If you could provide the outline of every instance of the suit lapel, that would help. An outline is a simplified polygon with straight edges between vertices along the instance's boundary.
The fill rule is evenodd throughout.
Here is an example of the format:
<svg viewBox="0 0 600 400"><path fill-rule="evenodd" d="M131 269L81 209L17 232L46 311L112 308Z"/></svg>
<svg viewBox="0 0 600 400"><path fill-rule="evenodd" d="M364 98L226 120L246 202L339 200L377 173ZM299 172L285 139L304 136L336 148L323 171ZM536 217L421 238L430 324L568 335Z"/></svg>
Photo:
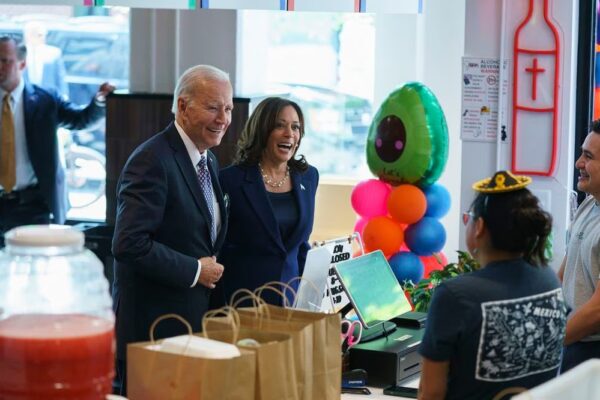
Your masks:
<svg viewBox="0 0 600 400"><path fill-rule="evenodd" d="M193 166L186 148L173 123L170 124L165 133L167 140L174 152L173 154L174 158L185 181L193 196L195 202L201 211L206 221L212 221L208 207L201 190L195 168ZM210 224L207 224L207 234L210 238Z"/></svg>
<svg viewBox="0 0 600 400"><path fill-rule="evenodd" d="M273 240L282 250L286 250L282 240L279 228L266 190L257 167L255 166L247 169L246 174L246 178L243 186L243 190L247 198L248 202Z"/></svg>
<svg viewBox="0 0 600 400"><path fill-rule="evenodd" d="M34 133L36 130L33 123L37 110L36 103L38 100L38 96L34 92L33 87L29 84L25 82L23 93L23 109L25 129L25 133L29 154L36 154L33 148L36 142ZM36 161L33 159L32 163Z"/></svg>

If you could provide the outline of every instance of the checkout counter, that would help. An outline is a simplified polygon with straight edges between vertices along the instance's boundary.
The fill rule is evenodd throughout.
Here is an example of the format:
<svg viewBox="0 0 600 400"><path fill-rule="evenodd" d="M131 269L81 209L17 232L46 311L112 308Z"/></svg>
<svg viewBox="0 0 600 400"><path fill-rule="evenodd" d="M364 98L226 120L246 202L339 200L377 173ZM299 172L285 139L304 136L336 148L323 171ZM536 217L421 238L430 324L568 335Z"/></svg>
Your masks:
<svg viewBox="0 0 600 400"><path fill-rule="evenodd" d="M414 397L391 396L383 394L383 388L368 387L371 393L370 395L358 394L353 394L345 393L341 395L341 400L383 400L406 399L414 399ZM414 388L418 388L419 382L419 378L417 377L404 382L402 386Z"/></svg>

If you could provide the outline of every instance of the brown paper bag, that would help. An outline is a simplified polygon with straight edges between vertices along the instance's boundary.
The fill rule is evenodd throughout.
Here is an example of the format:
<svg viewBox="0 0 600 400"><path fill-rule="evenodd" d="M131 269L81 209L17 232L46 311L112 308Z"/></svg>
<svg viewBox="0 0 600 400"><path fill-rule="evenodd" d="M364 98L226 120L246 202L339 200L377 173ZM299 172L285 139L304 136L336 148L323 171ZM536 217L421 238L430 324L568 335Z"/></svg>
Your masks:
<svg viewBox="0 0 600 400"><path fill-rule="evenodd" d="M180 399L209 400L217 399L238 400L254 400L254 391L256 367L256 353L240 348L241 356L228 359L208 359L156 351L162 341L152 341L129 344L127 350L128 364L127 362L128 396L129 400L176 400ZM183 321L189 326L180 316L173 316ZM174 315L167 315L160 318L171 317Z"/></svg>
<svg viewBox="0 0 600 400"><path fill-rule="evenodd" d="M240 328L239 333L239 339L252 338L260 344L258 347L238 345L239 348L256 353L256 371L255 400L298 400L297 391L297 384L293 359L292 339L289 334L265 332L254 329ZM232 336L230 331L216 331L210 330L206 335L212 339L232 343Z"/></svg>
<svg viewBox="0 0 600 400"><path fill-rule="evenodd" d="M313 330L313 346L311 378L312 398L319 398L324 400L337 399L341 396L341 381L342 363L340 351L340 333L341 317L336 314L329 314L312 312L275 306L262 302L260 306L261 314L267 314L271 320L279 320L289 323L294 322L311 323ZM287 283L279 282L270 282L256 289L256 293L259 298L264 290L270 290L276 292L282 297L284 304L288 302L287 293L295 297L295 291L291 285L294 280L303 280L313 287L316 292L320 293L319 289L309 280L297 276Z"/></svg>
<svg viewBox="0 0 600 400"><path fill-rule="evenodd" d="M272 321L257 315L253 310L238 310L242 328L248 328L258 330L264 332L281 333L290 334L292 341L292 353L293 367L297 382L296 391L298 399L305 400L312 400L312 380L311 376L312 366L313 337L312 326L306 323L289 323L282 321L272 320Z"/></svg>
<svg viewBox="0 0 600 400"><path fill-rule="evenodd" d="M331 400L340 398L341 392L341 385L342 363L340 351L340 332L341 318L339 314L330 314L311 312L302 310L290 309L269 305L262 305L259 307L267 307L270 318L286 322L307 322L312 324L313 330L313 352L312 359L313 368L312 372L313 380L313 399Z"/></svg>
<svg viewBox="0 0 600 400"><path fill-rule="evenodd" d="M238 309L240 326L265 332L285 333L290 334L292 339L293 359L293 363L297 384L297 395L299 400L312 400L313 389L312 388L312 357L313 347L312 343L313 337L312 326L306 322L292 323L275 320L271 321L268 314L268 309L256 306L267 304L261 298L254 293L246 289L240 289L231 296L230 303L234 307L248 299L253 300L255 307L242 308ZM276 289L268 288L275 291L282 296L284 295Z"/></svg>

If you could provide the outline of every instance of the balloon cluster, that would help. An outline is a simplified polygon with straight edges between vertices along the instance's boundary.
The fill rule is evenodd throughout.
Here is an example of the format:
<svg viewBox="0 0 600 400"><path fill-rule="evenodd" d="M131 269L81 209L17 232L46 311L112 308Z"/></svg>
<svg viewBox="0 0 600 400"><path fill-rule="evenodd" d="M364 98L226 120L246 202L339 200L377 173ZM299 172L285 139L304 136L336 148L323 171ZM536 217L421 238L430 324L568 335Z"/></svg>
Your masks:
<svg viewBox="0 0 600 400"><path fill-rule="evenodd" d="M450 207L450 195L444 187L437 183L422 189L412 184L402 184L395 187L378 179L369 179L358 183L352 191L351 200L353 208L359 217L353 230L360 233L367 252L379 249L385 254L399 282L410 280L415 283L435 269L441 269L447 262L442 250L446 240L446 232L439 219L447 213Z"/></svg>
<svg viewBox="0 0 600 400"><path fill-rule="evenodd" d="M361 181L354 187L351 198L352 206L359 217L354 230L362 235L366 251L381 250L387 257L396 276L401 283L410 279L414 284L435 269L440 269L448 262L441 251L446 241L446 232L439 219L447 213L450 207L450 195L444 187L434 183L442 173L447 160L448 150L448 133L444 115L436 98L428 88L418 82L411 82L395 90L384 101L372 121L367 139L367 162L370 169L378 178Z"/></svg>

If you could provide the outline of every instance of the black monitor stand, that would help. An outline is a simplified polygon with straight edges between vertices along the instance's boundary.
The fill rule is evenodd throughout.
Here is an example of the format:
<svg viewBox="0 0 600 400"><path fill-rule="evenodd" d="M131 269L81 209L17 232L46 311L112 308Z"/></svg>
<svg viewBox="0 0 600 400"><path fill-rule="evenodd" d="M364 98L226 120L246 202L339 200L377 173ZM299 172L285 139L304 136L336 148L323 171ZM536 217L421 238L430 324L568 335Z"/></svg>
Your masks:
<svg viewBox="0 0 600 400"><path fill-rule="evenodd" d="M360 343L365 343L388 335L394 331L397 326L394 322L389 321L385 321L370 328L363 327ZM340 313L343 319L353 308L352 303L349 303L341 309Z"/></svg>

